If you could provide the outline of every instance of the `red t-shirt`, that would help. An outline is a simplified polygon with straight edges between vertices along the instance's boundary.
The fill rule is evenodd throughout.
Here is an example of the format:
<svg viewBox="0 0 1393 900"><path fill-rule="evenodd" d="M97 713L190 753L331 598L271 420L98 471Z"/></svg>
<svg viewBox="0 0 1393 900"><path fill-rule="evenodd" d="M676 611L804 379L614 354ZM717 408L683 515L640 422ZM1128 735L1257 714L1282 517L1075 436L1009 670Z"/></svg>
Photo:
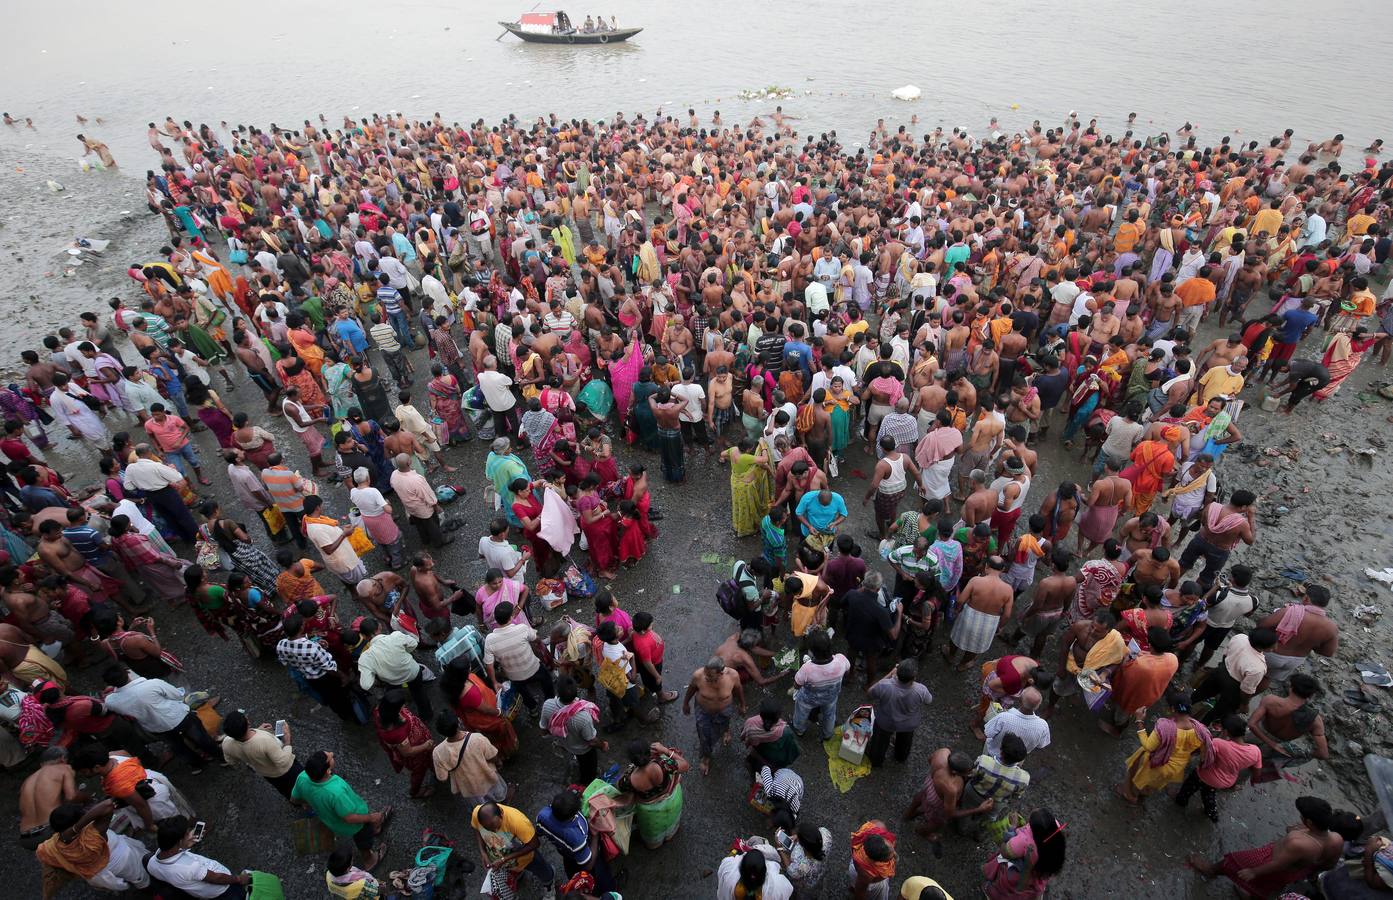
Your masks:
<svg viewBox="0 0 1393 900"><path fill-rule="evenodd" d="M632 640L634 652L639 661L650 663L656 667L662 664L665 646L661 639L651 631L644 633L634 633Z"/></svg>

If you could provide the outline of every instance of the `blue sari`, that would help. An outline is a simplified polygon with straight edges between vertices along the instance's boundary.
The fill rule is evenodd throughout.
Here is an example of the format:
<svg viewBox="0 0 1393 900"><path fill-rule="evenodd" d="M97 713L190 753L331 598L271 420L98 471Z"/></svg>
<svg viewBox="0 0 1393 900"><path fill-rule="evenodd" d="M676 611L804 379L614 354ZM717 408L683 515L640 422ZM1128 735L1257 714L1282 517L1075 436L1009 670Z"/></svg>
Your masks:
<svg viewBox="0 0 1393 900"><path fill-rule="evenodd" d="M661 387L652 381L637 383L633 389L633 415L640 442L646 449L656 450L659 446L656 416L648 402L648 398L661 392Z"/></svg>

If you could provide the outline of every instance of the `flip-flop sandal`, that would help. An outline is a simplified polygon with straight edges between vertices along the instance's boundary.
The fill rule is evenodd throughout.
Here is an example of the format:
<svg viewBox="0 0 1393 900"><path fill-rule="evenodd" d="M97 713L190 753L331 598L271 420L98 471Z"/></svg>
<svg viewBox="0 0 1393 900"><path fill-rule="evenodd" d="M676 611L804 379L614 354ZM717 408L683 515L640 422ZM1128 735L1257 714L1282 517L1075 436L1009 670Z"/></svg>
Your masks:
<svg viewBox="0 0 1393 900"><path fill-rule="evenodd" d="M389 825L394 814L394 805L388 805L383 812L383 819L380 827L380 831L385 831Z"/></svg>

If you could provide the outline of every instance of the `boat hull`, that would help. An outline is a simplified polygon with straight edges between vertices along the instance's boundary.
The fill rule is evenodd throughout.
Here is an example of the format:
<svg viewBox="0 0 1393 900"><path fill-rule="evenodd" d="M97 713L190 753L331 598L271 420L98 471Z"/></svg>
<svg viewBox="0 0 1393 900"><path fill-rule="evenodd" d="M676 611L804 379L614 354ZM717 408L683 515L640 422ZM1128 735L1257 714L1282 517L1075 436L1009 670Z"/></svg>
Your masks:
<svg viewBox="0 0 1393 900"><path fill-rule="evenodd" d="M530 32L522 30L517 23L499 22L500 26L510 33L526 42L533 43L567 45L619 43L625 41L642 31L642 28L625 28L608 32L588 33L573 32L561 34Z"/></svg>

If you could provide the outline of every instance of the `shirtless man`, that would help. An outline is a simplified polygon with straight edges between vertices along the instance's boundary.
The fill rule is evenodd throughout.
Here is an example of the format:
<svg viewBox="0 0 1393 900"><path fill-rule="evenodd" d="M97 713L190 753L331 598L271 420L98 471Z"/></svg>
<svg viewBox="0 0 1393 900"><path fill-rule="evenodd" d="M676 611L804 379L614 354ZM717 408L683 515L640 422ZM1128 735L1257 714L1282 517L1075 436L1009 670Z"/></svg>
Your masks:
<svg viewBox="0 0 1393 900"><path fill-rule="evenodd" d="M1112 338L1120 333L1122 321L1114 312L1115 308L1114 303L1105 303L1090 325L1088 333L1091 343L1088 351L1091 355L1100 356L1107 347Z"/></svg>
<svg viewBox="0 0 1393 900"><path fill-rule="evenodd" d="M87 799L85 795L78 790L74 771L68 762L66 748L52 745L44 750L39 768L25 779L21 786L19 794L20 820L19 844L31 852L52 834L49 824L49 815L62 803Z"/></svg>
<svg viewBox="0 0 1393 900"><path fill-rule="evenodd" d="M1117 535L1124 548L1123 560L1128 559L1139 550L1169 546L1169 524L1160 518L1156 513L1148 512L1138 516L1134 516L1125 522Z"/></svg>
<svg viewBox="0 0 1393 900"><path fill-rule="evenodd" d="M980 469L973 469L969 475L972 491L962 505L961 520L969 529L979 523L990 521L991 516L997 505L999 497L998 491L989 487L989 474Z"/></svg>
<svg viewBox="0 0 1393 900"><path fill-rule="evenodd" d="M1201 527L1185 548L1179 560L1183 573L1187 573L1202 556L1206 564L1197 579L1203 590L1207 592L1240 540L1250 546L1254 543L1256 531L1255 510L1257 499L1252 491L1245 489L1234 490L1227 503L1212 502L1200 511Z"/></svg>
<svg viewBox="0 0 1393 900"><path fill-rule="evenodd" d="M988 557L982 574L971 578L959 596L959 614L951 633L951 644L944 648L944 656L949 665L953 664L955 654L961 651L961 659L957 667L958 671L967 671L979 654L988 651L1003 623L1010 619L1014 597L1014 589L1000 577L1007 567L1006 561L999 554Z"/></svg>
<svg viewBox="0 0 1393 900"><path fill-rule="evenodd" d="M392 630L392 615L405 608L405 604L410 588L406 581L394 572L385 571L362 580L355 586L354 595L387 630Z"/></svg>
<svg viewBox="0 0 1393 900"><path fill-rule="evenodd" d="M970 473L976 470L989 471L993 459L1000 448L1005 428L1005 418L994 411L994 402L988 394L981 397L981 409L966 440L958 462L958 476L959 500L967 494Z"/></svg>
<svg viewBox="0 0 1393 900"><path fill-rule="evenodd" d="M717 648L714 655L728 661L728 666L738 672L742 683L753 682L761 686L771 684L790 673L786 671L768 677L763 676L757 657L771 661L775 655L773 651L761 646L762 634L758 629L749 628L732 634Z"/></svg>
<svg viewBox="0 0 1393 900"><path fill-rule="evenodd" d="M432 555L424 551L413 559L410 571L410 582L417 595L422 614L427 617L449 620L452 604L468 595L468 591L460 588L457 582L440 577Z"/></svg>
<svg viewBox="0 0 1393 900"><path fill-rule="evenodd" d="M1116 521L1117 511L1131 499L1132 483L1119 475L1114 461L1108 460L1104 462L1103 475L1094 481L1086 502L1087 510L1080 515L1078 523L1080 532L1081 556L1086 557L1110 536Z"/></svg>
<svg viewBox="0 0 1393 900"><path fill-rule="evenodd" d="M703 372L708 379L714 378L720 369L724 368L728 372L735 364L735 354L728 349L728 343L724 337L717 336L715 347L705 355L703 362Z"/></svg>
<svg viewBox="0 0 1393 900"><path fill-rule="evenodd" d="M1128 575L1139 590L1148 587L1167 588L1175 588L1179 583L1181 576L1180 565L1167 547L1160 546L1153 549L1148 547L1134 551L1129 560L1133 567Z"/></svg>
<svg viewBox="0 0 1393 900"><path fill-rule="evenodd" d="M932 428L937 412L945 407L947 394L946 383L946 371L938 370L933 373L932 380L914 393L909 411L915 414L921 439Z"/></svg>
<svg viewBox="0 0 1393 900"><path fill-rule="evenodd" d="M1261 746L1264 760L1280 764L1312 758L1327 759L1329 754L1323 719L1310 702L1319 690L1319 684L1314 677L1298 671L1290 677L1288 695L1284 697L1269 693L1263 695L1257 707L1248 719L1248 727ZM1309 754L1298 755L1292 743L1306 737L1310 737L1311 747Z"/></svg>
<svg viewBox="0 0 1393 900"><path fill-rule="evenodd" d="M1241 335L1233 334L1225 338L1217 339L1203 349L1196 358L1195 362L1200 376L1214 368L1227 366L1235 359L1246 354L1246 349L1243 345Z"/></svg>
<svg viewBox="0 0 1393 900"><path fill-rule="evenodd" d="M1272 844L1268 861L1259 866L1240 869L1229 878L1236 886L1256 880L1273 888L1266 895L1276 895L1288 882L1305 878L1309 873L1322 871L1333 866L1340 860L1345 843L1342 835L1329 829L1334 816L1329 802L1312 796L1303 796L1294 801L1300 817L1299 824L1289 827L1285 834ZM1223 874L1224 860L1212 861L1205 859L1201 853L1192 853L1186 864L1207 879ZM1249 896L1263 895L1250 891L1242 891ZM1249 858L1252 854L1247 850L1241 858Z"/></svg>
<svg viewBox="0 0 1393 900"><path fill-rule="evenodd" d="M1175 293L1172 283L1166 282L1160 284L1156 294L1151 301L1151 323L1146 332L1147 336L1158 339L1169 334L1179 323L1180 313L1183 307L1183 299Z"/></svg>
<svg viewBox="0 0 1393 900"><path fill-rule="evenodd" d="M683 696L682 709L684 715L692 714L692 698L697 698L696 727L699 745L700 769L703 775L709 774L712 753L718 739L724 746L730 743L729 727L733 700L742 718L746 713L746 704L740 672L725 665L723 657L713 656L705 665L694 672Z"/></svg>
<svg viewBox="0 0 1393 900"><path fill-rule="evenodd" d="M1068 661L1072 659L1076 670L1081 669L1091 648L1116 628L1117 618L1111 610L1104 608L1096 611L1091 619L1084 619L1071 625L1061 634L1056 675L1056 686L1064 686L1075 680L1074 675L1068 669ZM1060 689L1051 692L1042 717L1048 718L1053 711L1061 695ZM1077 692L1066 687L1063 695L1067 695Z"/></svg>
<svg viewBox="0 0 1393 900"><path fill-rule="evenodd" d="M715 437L715 453L720 454L726 447L724 432L734 414L733 403L733 378L727 365L720 365L714 369L708 383L706 416L707 428ZM706 364L710 366L711 358L719 353L734 357L726 351L714 351L707 355Z"/></svg>
<svg viewBox="0 0 1393 900"><path fill-rule="evenodd" d="M1062 618L1066 605L1072 600L1078 584L1076 577L1068 572L1073 558L1069 553L1061 548L1054 548L1051 553L1051 564L1054 571L1035 585L1029 603L1024 610L1017 631L1011 637L1012 645L1020 640L1023 635L1032 638L1028 654L1033 659L1040 659L1046 640L1053 632Z"/></svg>
<svg viewBox="0 0 1393 900"><path fill-rule="evenodd" d="M902 815L903 820L910 821L925 813L927 820L916 825L915 830L932 844L935 859L942 859L941 832L944 826L957 819L985 814L993 810L995 801L989 798L975 807L959 808L966 776L974 770L975 762L969 754L942 747L930 756L931 769L928 781L922 790L915 794L909 806ZM933 803L929 798L930 792L935 796L941 811L933 810Z"/></svg>
<svg viewBox="0 0 1393 900"><path fill-rule="evenodd" d="M1257 626L1278 630L1278 644L1265 654L1268 664L1268 680L1274 684L1284 683L1301 667L1311 652L1330 659L1338 649L1340 641L1338 626L1327 616L1326 609L1330 600L1330 591L1320 584L1306 583L1300 602L1292 602L1262 619ZM1294 619L1295 633L1286 634L1286 629L1292 628Z"/></svg>
<svg viewBox="0 0 1393 900"><path fill-rule="evenodd" d="M1034 479L1038 462L1038 453L1026 445L1027 435L1026 426L1019 424L1007 425L1004 434L1003 449L997 467L997 474L1001 474L1004 470L1005 460L1013 456L1019 458L1025 465L1028 475Z"/></svg>

